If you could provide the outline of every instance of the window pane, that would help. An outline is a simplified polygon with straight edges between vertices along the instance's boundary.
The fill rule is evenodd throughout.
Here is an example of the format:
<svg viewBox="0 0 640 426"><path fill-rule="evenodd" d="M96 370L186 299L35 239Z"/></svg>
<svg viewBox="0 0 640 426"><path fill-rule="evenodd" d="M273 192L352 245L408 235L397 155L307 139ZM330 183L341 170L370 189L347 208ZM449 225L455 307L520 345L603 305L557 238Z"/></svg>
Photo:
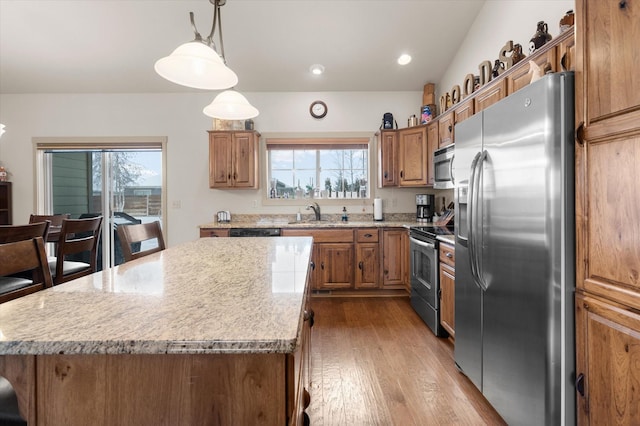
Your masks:
<svg viewBox="0 0 640 426"><path fill-rule="evenodd" d="M321 144L313 144L313 149L305 149L304 143L298 145L292 144L288 145L291 149L269 149L269 176L271 177L270 188L275 188L276 192L270 191L270 197L284 198L368 198L368 175L369 163L368 146L364 143L361 148L345 144L345 149L336 149L336 143L325 147Z"/></svg>

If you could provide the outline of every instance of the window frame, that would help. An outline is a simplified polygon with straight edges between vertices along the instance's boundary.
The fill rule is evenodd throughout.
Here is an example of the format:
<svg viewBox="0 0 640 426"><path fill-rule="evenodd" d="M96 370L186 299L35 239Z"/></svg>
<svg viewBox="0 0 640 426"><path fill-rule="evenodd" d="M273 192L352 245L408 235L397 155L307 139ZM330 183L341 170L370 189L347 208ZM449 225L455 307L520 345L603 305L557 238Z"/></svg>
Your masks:
<svg viewBox="0 0 640 426"><path fill-rule="evenodd" d="M375 169L374 158L375 154L373 136L369 134L360 134L338 135L333 134L329 135L263 135L261 146L261 162L264 166L264 172L260 174L261 178L261 195L263 205L272 206L305 206L314 201L327 205L338 205L342 206L357 205L367 205L373 202L376 187L372 173ZM270 174L269 149L270 145L282 145L295 147L299 149L309 149L309 147L325 148L334 147L348 150L347 146L366 145L368 161L366 167L367 175L368 198L319 198L275 199L269 198L270 185L269 178Z"/></svg>

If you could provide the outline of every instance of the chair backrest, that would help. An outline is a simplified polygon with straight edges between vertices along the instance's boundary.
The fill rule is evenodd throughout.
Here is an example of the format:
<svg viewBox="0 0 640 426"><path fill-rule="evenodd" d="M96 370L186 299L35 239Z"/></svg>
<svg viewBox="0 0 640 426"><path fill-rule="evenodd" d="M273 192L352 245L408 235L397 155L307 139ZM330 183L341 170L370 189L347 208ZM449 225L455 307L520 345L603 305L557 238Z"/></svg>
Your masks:
<svg viewBox="0 0 640 426"><path fill-rule="evenodd" d="M165 244L161 227L159 221L142 224L119 225L117 231L125 262L157 252L165 249ZM157 246L147 249L134 252L131 246L137 243L141 243L153 239L157 239Z"/></svg>
<svg viewBox="0 0 640 426"><path fill-rule="evenodd" d="M63 219L62 225L56 251L57 255L56 266L54 277L54 284L56 285L82 276L91 274L96 271L97 255L97 250L103 218L102 215L94 218L78 219ZM68 255L88 253L87 266L75 271L71 273L64 274L64 264Z"/></svg>
<svg viewBox="0 0 640 426"><path fill-rule="evenodd" d="M45 215L39 215L31 214L30 216L29 223L33 223L46 221L46 220L50 221L50 226L57 227L61 227L63 219L69 219L71 214L67 214Z"/></svg>
<svg viewBox="0 0 640 426"><path fill-rule="evenodd" d="M27 224L23 225L0 225L0 244L15 242L40 237L46 242L50 222L48 220L40 222Z"/></svg>
<svg viewBox="0 0 640 426"><path fill-rule="evenodd" d="M0 244L0 258L3 260L0 263L0 303L2 303L52 286L52 279L47 260L47 256L45 251L44 240L41 236L35 238L3 244ZM25 272L31 272L31 279L22 278Z"/></svg>

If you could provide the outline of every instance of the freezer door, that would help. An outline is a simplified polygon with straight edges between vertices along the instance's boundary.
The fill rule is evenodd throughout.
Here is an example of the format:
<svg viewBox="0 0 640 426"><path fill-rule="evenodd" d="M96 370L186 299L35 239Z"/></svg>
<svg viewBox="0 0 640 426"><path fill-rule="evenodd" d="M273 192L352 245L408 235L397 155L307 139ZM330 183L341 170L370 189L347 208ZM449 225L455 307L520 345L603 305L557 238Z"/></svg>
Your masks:
<svg viewBox="0 0 640 426"><path fill-rule="evenodd" d="M471 178L471 170L472 164L482 149L482 112L456 125L455 132L456 142L454 164L456 180L456 186L454 190L454 196L456 216L455 230L456 270L455 303L456 340L454 350L455 362L461 370L475 385L478 389L482 390L482 292L475 282L471 272L471 264L469 246L469 230L471 193L469 185Z"/></svg>
<svg viewBox="0 0 640 426"><path fill-rule="evenodd" d="M573 209L567 207L567 200L572 200L573 162L572 150L573 108L572 74L551 74L484 110L484 148L488 154L483 164L483 224L483 274L486 286L483 303L483 394L509 424L561 424L561 411L565 405L574 406L561 400L572 396L565 395L562 386L569 376L564 369L573 359L563 359L561 338L567 319L566 304L567 286L573 287L573 280L567 281L566 261L574 263L566 249L567 238L572 238Z"/></svg>

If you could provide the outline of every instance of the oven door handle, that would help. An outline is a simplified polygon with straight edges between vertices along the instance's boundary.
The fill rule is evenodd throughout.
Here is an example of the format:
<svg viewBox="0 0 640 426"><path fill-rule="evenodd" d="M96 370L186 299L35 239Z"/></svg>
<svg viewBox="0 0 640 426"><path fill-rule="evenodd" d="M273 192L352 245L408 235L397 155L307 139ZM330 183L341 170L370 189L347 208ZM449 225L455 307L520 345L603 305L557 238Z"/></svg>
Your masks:
<svg viewBox="0 0 640 426"><path fill-rule="evenodd" d="M414 238L412 237L410 237L410 242L415 244L419 246L431 249L435 249L435 245L432 243L425 242Z"/></svg>

